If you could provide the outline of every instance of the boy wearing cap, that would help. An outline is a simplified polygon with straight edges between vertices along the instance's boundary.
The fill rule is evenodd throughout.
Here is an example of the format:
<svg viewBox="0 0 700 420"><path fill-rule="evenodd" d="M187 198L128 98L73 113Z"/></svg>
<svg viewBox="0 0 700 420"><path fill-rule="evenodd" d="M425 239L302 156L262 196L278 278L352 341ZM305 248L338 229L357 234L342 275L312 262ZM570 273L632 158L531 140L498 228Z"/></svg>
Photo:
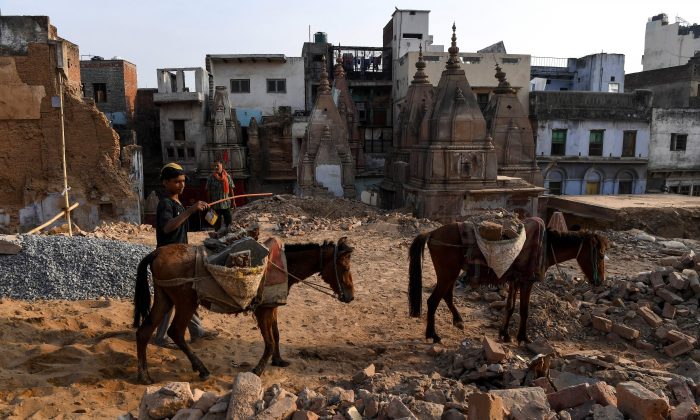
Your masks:
<svg viewBox="0 0 700 420"><path fill-rule="evenodd" d="M200 201L186 209L178 199L185 187L186 177L181 166L175 163L170 163L161 168L161 179L165 192L158 205L156 215L156 229L157 247L173 244L187 244L188 218L197 212L206 210L208 206L206 202ZM195 314L188 326L192 342L202 338L217 336L217 332L208 332L203 329L200 318ZM172 315L172 308L159 325L154 342L159 346L170 347L165 337Z"/></svg>

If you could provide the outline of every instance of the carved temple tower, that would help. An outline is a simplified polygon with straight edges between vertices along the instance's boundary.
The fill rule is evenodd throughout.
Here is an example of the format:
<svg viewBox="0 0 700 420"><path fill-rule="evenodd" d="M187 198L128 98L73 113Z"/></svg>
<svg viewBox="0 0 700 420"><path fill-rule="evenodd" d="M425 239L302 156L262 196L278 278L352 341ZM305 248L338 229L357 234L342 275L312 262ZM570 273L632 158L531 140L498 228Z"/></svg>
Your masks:
<svg viewBox="0 0 700 420"><path fill-rule="evenodd" d="M429 124L427 116L432 112L435 95L435 88L430 82L425 71L426 64L423 60L422 51L422 46L419 46L419 57L416 63L416 72L407 92L404 102L399 107L398 125L395 131L392 153L388 156L385 166L385 176L380 185L381 193L381 206L385 208L399 208L405 205L405 195L404 186L410 179L409 167L410 157L410 149L419 143L421 138L429 138Z"/></svg>
<svg viewBox="0 0 700 420"><path fill-rule="evenodd" d="M355 181L355 165L349 142L347 119L341 115L332 97L324 55L321 77L316 100L312 110L305 138L302 143L297 175L298 193L303 196L331 196L351 198L356 198Z"/></svg>
<svg viewBox="0 0 700 420"><path fill-rule="evenodd" d="M334 68L334 87L338 92L337 104L340 115L345 119L347 127L348 140L357 171L359 172L363 170L365 166L365 161L362 142L360 138L359 121L359 115L355 103L352 99L345 76L345 71L343 67L341 55L339 51Z"/></svg>
<svg viewBox="0 0 700 420"><path fill-rule="evenodd" d="M543 184L542 176L536 162L536 149L532 129L528 116L516 95L516 91L510 85L501 67L497 64L495 77L498 79L499 83L484 112L487 124L487 129L496 149L499 167L498 171L499 175L521 178L530 183L539 186Z"/></svg>
<svg viewBox="0 0 700 420"><path fill-rule="evenodd" d="M207 153L209 164L216 160L224 161L229 172L234 179L246 178L247 174L246 149L241 145L241 131L239 122L236 116L235 110L230 104L228 90L225 86L216 86L213 99L211 105L208 141L202 150ZM204 173L210 173L212 168L201 168Z"/></svg>

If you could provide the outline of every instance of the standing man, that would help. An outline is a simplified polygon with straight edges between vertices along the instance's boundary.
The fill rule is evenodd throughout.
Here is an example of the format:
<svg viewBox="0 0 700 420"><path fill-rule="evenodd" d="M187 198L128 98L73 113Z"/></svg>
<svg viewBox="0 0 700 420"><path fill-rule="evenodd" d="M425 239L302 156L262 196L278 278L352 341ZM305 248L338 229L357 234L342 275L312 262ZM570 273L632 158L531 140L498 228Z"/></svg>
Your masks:
<svg viewBox="0 0 700 420"><path fill-rule="evenodd" d="M207 179L206 186L209 203L226 198L235 196L234 191L234 184L232 179L223 167L223 163L218 159L212 166L213 174ZM224 226L228 227L231 223L232 219L231 210L232 200L229 200L213 205L212 208L218 215L221 223L216 226Z"/></svg>
<svg viewBox="0 0 700 420"><path fill-rule="evenodd" d="M186 209L179 200L185 186L186 177L181 166L175 163L170 163L161 168L161 180L165 190L163 196L159 202L156 214L156 227L157 247L173 244L187 244L188 219L191 215L208 208L207 202L199 201ZM200 338L209 338L219 334L215 331L205 331L197 314L195 312L188 326L192 343ZM174 347L174 343L169 343L165 336L173 314L172 308L158 327L155 339L155 344L164 347Z"/></svg>

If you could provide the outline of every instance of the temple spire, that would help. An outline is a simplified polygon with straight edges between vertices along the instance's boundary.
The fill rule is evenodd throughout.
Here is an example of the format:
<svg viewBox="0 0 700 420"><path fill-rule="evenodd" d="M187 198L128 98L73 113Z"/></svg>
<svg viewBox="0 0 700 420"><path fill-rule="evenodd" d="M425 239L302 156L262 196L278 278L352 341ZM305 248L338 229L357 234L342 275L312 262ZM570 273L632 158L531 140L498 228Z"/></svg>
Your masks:
<svg viewBox="0 0 700 420"><path fill-rule="evenodd" d="M417 69L413 79L412 84L429 84L429 80L427 75L424 70L426 66L426 64L423 59L422 48L422 44L419 44L419 53L418 60L415 65L416 69Z"/></svg>
<svg viewBox="0 0 700 420"><path fill-rule="evenodd" d="M506 78L506 74L499 65L498 62L495 67L496 71L495 76L499 83L497 89L494 90L495 93L515 93L515 91L507 80Z"/></svg>
<svg viewBox="0 0 700 420"><path fill-rule="evenodd" d="M448 69L460 69L460 60L458 56L459 50L457 46L456 28L456 24L453 22L452 28L453 32L451 40L451 46L448 50L449 56L446 67Z"/></svg>
<svg viewBox="0 0 700 420"><path fill-rule="evenodd" d="M335 66L334 67L334 78L337 79L344 79L345 77L345 72L343 66L342 54L339 48Z"/></svg>
<svg viewBox="0 0 700 420"><path fill-rule="evenodd" d="M318 94L329 94L331 91L329 82L328 77L326 56L323 54L322 61L322 66L319 85L318 90Z"/></svg>

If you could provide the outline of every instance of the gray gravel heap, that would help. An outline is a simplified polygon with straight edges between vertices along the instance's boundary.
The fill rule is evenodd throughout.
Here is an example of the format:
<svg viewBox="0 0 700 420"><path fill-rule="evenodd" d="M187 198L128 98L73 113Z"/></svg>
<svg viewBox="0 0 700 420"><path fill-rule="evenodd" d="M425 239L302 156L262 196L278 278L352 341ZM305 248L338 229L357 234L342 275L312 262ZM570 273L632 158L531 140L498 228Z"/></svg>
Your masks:
<svg viewBox="0 0 700 420"><path fill-rule="evenodd" d="M21 235L23 250L16 255L0 255L0 296L16 299L64 299L68 300L91 299L102 297L133 297L136 268L141 259L153 250L145 246L119 241L80 237Z"/></svg>

